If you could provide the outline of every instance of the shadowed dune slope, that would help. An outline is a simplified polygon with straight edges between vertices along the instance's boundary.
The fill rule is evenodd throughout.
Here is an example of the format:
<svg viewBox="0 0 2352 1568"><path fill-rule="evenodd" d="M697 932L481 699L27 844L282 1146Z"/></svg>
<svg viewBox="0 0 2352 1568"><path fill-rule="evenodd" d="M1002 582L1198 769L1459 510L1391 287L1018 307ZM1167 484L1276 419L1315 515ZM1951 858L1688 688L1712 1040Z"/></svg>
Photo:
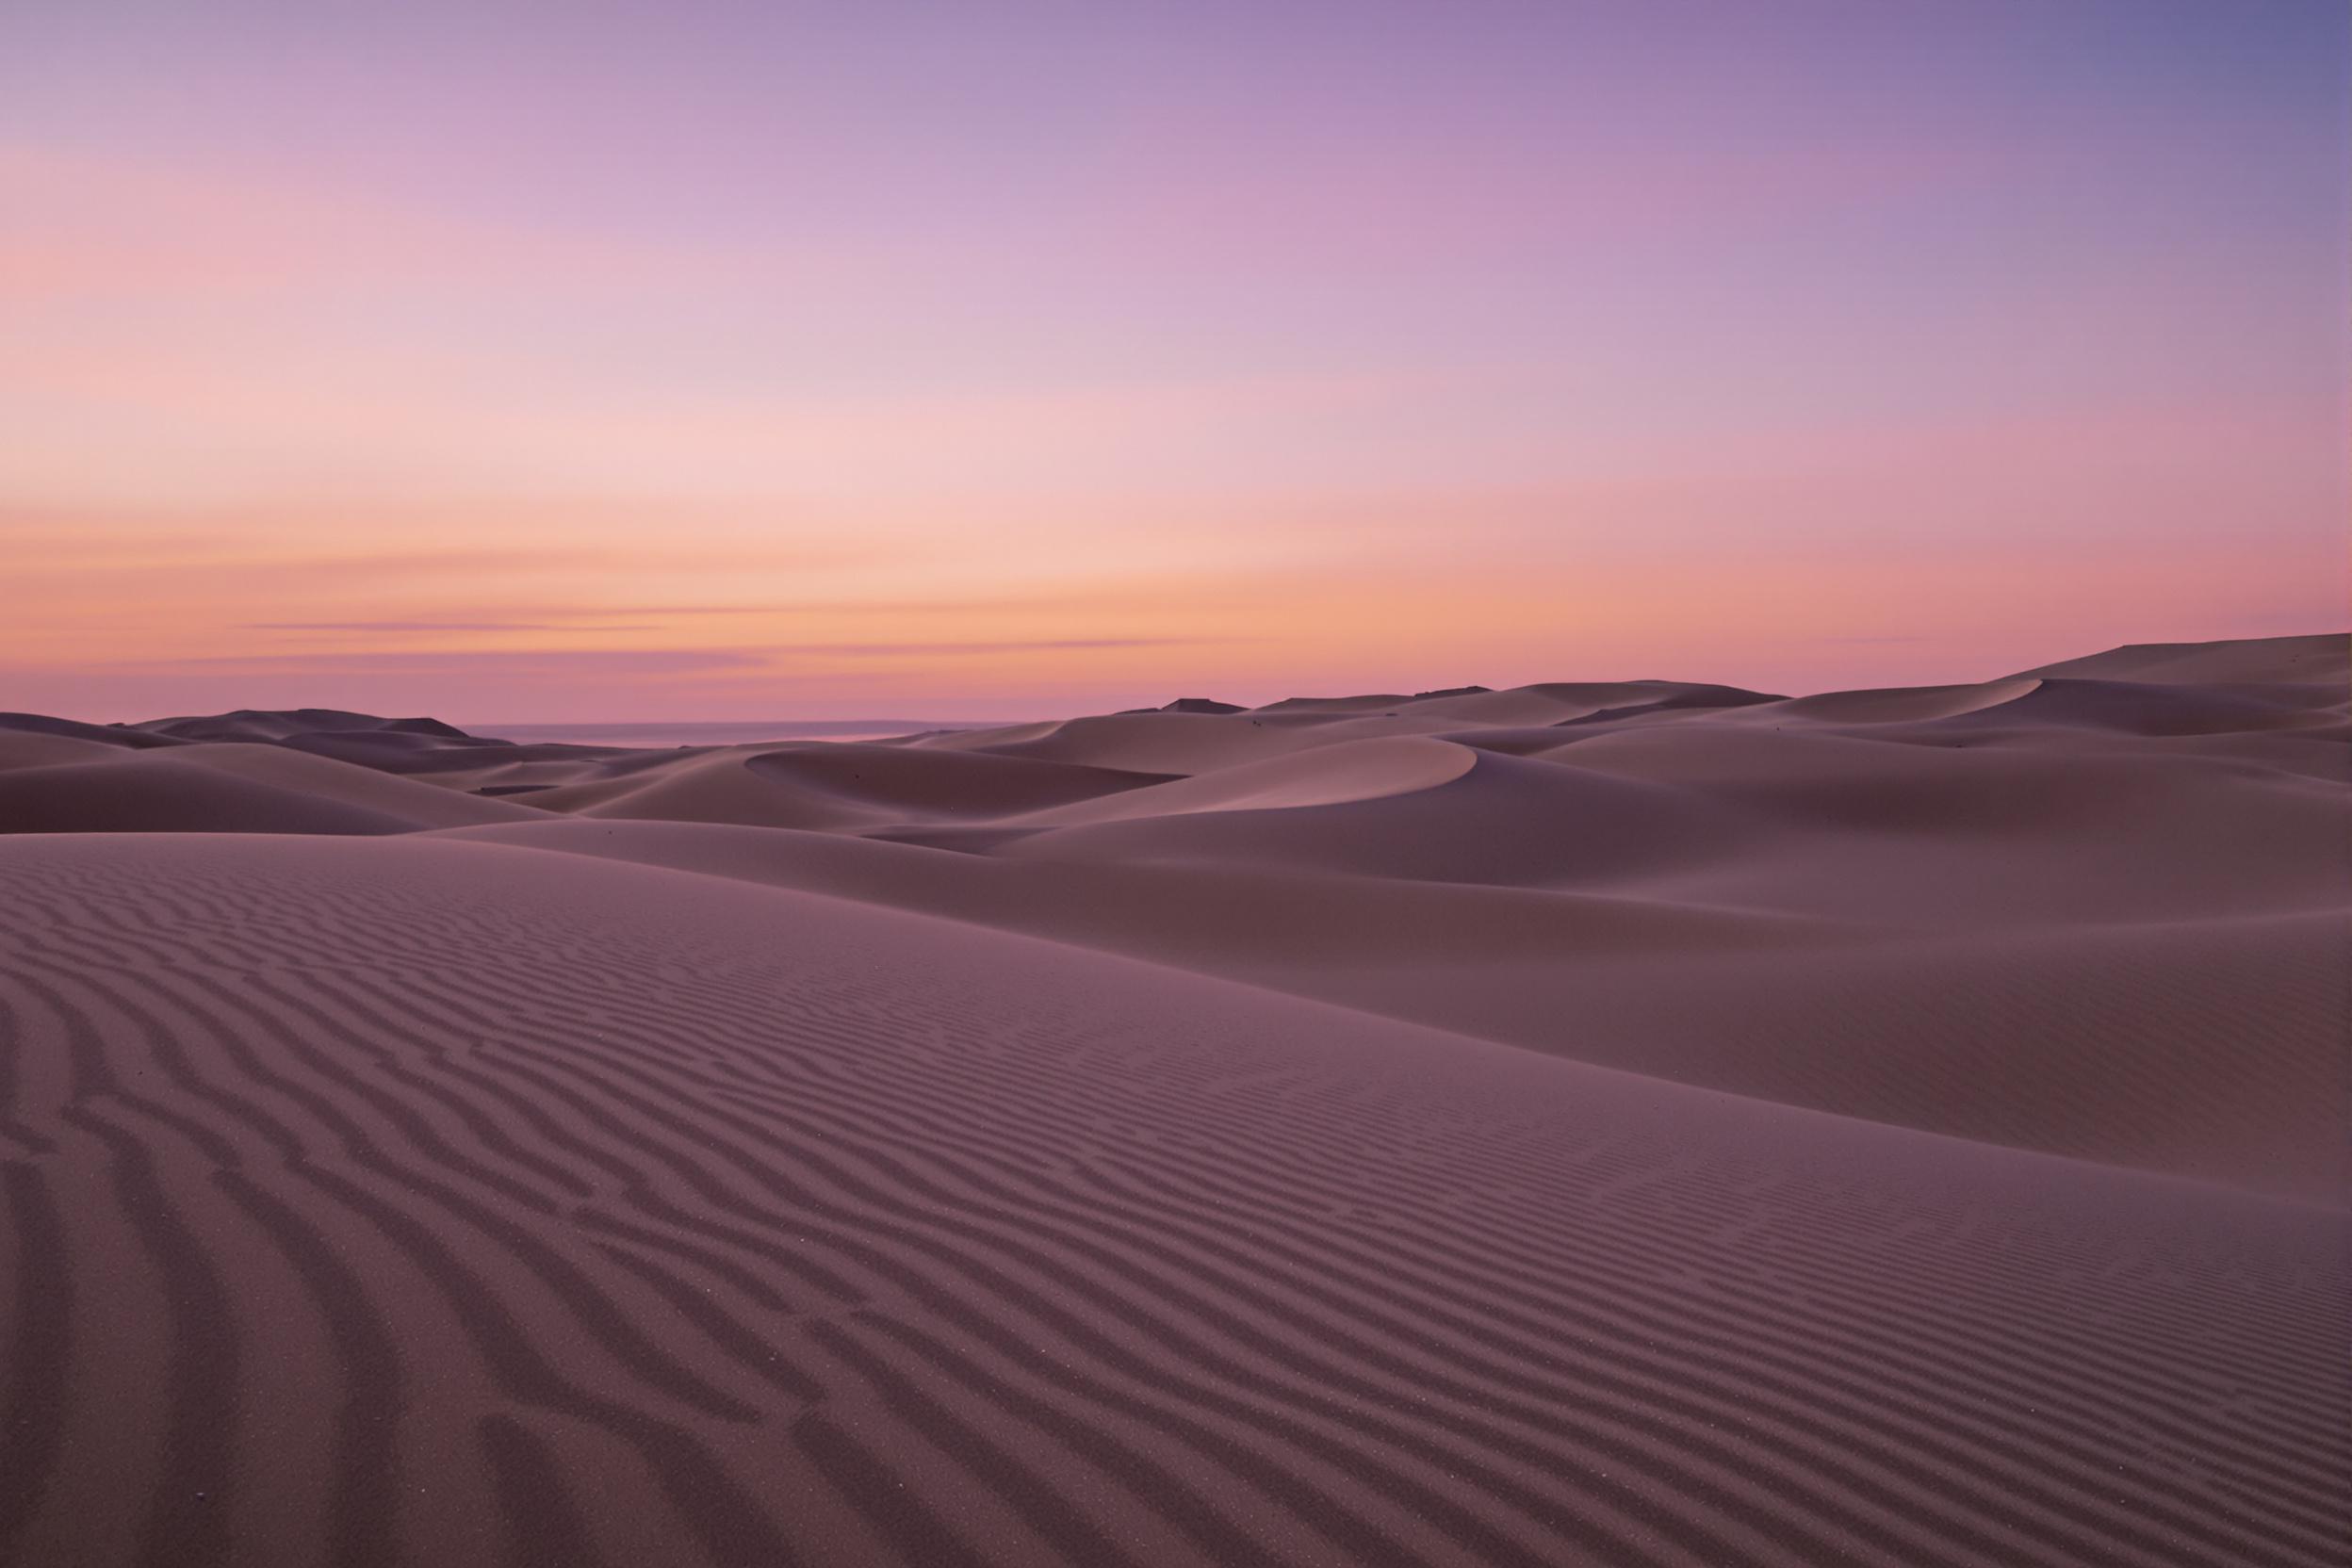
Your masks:
<svg viewBox="0 0 2352 1568"><path fill-rule="evenodd" d="M526 807L455 792L405 776L386 774L296 748L262 743L197 743L164 754L172 761L203 766L227 775L304 793L314 798L377 809L422 829L532 820L542 813Z"/></svg>
<svg viewBox="0 0 2352 1568"><path fill-rule="evenodd" d="M2325 722L2336 694L2325 686L2233 686L2169 687L2145 682L2043 678L2033 689L2004 702L1982 706L1950 720L1949 728L1973 728L2027 724L2082 727L2148 736L2247 733L2305 727Z"/></svg>
<svg viewBox="0 0 2352 1568"><path fill-rule="evenodd" d="M338 800L165 757L134 756L130 759L63 762L0 772L0 820L12 834L198 831L203 832L318 834L386 834L409 832L426 825L362 804Z"/></svg>
<svg viewBox="0 0 2352 1568"><path fill-rule="evenodd" d="M1001 1564L1731 1565L2335 1564L2345 1555L2343 1217L2330 1212L1672 1086L1009 935L746 883L461 840L145 834L0 840L0 1560L83 1564Z"/></svg>
<svg viewBox="0 0 2352 1568"><path fill-rule="evenodd" d="M1453 781L1476 764L1477 758L1462 747L1417 736L1340 743L1307 752L1240 763L1201 776L1157 783L1154 788L1027 813L1022 825L1057 827L1217 812L1321 807L1413 793Z"/></svg>
<svg viewBox="0 0 2352 1568"><path fill-rule="evenodd" d="M1148 713L1099 715L1002 730L971 731L931 738L922 743L924 747L972 751L1099 767L1189 776L1286 754L1323 742L1328 726L1315 719L1152 711Z"/></svg>
<svg viewBox="0 0 2352 1568"><path fill-rule="evenodd" d="M762 777L751 769L749 754L730 749L694 750L657 765L623 774L596 769L589 780L533 791L527 798L537 808L592 818L724 823L826 830L856 828L877 821L875 812L832 792L796 790L784 781Z"/></svg>
<svg viewBox="0 0 2352 1568"><path fill-rule="evenodd" d="M1257 806L1243 794L1231 808L1193 810L1064 826L1007 843L999 853L1026 858L1236 864L1347 875L1528 886L1568 886L1681 864L1729 852L1754 830L1744 812L1677 786L1632 780L1578 768L1420 740L1359 745L1417 747L1404 778L1421 786L1351 797L1344 787L1304 791L1293 806ZM1345 781L1348 751L1334 748L1301 755L1302 773L1327 761ZM1148 794L1115 803L1140 808ZM1217 777L1191 781L1204 792Z"/></svg>
<svg viewBox="0 0 2352 1568"><path fill-rule="evenodd" d="M0 771L44 767L63 763L100 763L120 754L122 748L61 728L54 729L0 729Z"/></svg>
<svg viewBox="0 0 2352 1568"><path fill-rule="evenodd" d="M1176 776L960 751L923 750L845 743L771 749L750 756L745 762L754 774L794 789L821 792L918 817L998 817L1049 810L1165 783Z"/></svg>
<svg viewBox="0 0 2352 1568"><path fill-rule="evenodd" d="M909 822L967 821L1021 814L1160 784L1171 776L979 753L821 743L775 748L729 748L692 752L663 765L625 772L598 766L590 780L532 791L528 799L533 808L595 817L709 822L813 829L854 829Z"/></svg>
<svg viewBox="0 0 2352 1568"><path fill-rule="evenodd" d="M1345 966L1414 959L1559 958L1564 952L1703 951L1721 945L1773 949L1850 942L1863 929L1849 923L1748 911L1511 889L1377 879L1339 879L1270 871L992 858L866 838L720 825L588 821L549 816L530 822L449 830L435 837L612 858L839 896L1017 930L1217 972L1250 963Z"/></svg>
<svg viewBox="0 0 2352 1568"><path fill-rule="evenodd" d="M154 749L184 743L172 736L153 733L134 727L89 724L74 720L22 712L0 712L0 738L10 739L27 733L76 738L109 747L131 749Z"/></svg>
<svg viewBox="0 0 2352 1568"><path fill-rule="evenodd" d="M2352 918L2330 911L2272 917L1903 935L1844 943L1620 952L1590 959L1400 960L1351 973L1344 986L1297 988L1368 1009L1747 1095L1982 1140L2155 1169L2318 1201L2342 1202L2347 1175L2344 1116L2352 1083L2343 1041L2352 1011Z"/></svg>
<svg viewBox="0 0 2352 1568"><path fill-rule="evenodd" d="M1750 709L1739 715L1740 722L1778 726L1793 721L1821 722L1835 724L1874 724L1945 720L2014 701L2034 691L2040 682L2024 677L1978 684L1849 691L1792 698Z"/></svg>
<svg viewBox="0 0 2352 1568"><path fill-rule="evenodd" d="M182 739L219 742L281 742L305 737L367 734L408 737L441 743L459 742L476 744L499 744L503 742L481 741L453 727L431 718L387 718L338 710L301 709L283 710L241 710L218 715L186 716L146 721L136 727L154 733Z"/></svg>
<svg viewBox="0 0 2352 1568"><path fill-rule="evenodd" d="M73 736L0 732L0 829L8 832L193 831L357 834L391 833L526 820L537 812L271 744L193 743L158 750L105 747Z"/></svg>
<svg viewBox="0 0 2352 1568"><path fill-rule="evenodd" d="M1688 791L1762 824L1736 854L1712 857L1644 884L1651 895L1757 906L1921 925L2059 920L2092 921L2344 906L2350 897L2344 847L2352 839L2352 800L2340 782L2202 752L2119 752L2100 747L1955 747L1891 743L1851 732L1831 735L1721 728L1659 728L1601 734L1548 755L1592 773Z"/></svg>

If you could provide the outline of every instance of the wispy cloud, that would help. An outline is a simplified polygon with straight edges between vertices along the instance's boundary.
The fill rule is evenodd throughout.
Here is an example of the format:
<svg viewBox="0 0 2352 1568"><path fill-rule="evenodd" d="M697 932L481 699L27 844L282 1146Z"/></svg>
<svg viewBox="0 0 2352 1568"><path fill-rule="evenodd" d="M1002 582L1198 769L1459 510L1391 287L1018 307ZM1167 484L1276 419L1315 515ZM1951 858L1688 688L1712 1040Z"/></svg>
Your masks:
<svg viewBox="0 0 2352 1568"><path fill-rule="evenodd" d="M567 609L551 609L541 612L552 617L591 616L722 616L775 613L787 612L796 607L761 605L701 606L675 606L578 607Z"/></svg>
<svg viewBox="0 0 2352 1568"><path fill-rule="evenodd" d="M858 657L939 657L980 654L1095 650L1194 645L1231 639L1168 637L1161 638L1084 638L989 641L862 643L818 643L780 645L770 650L774 653Z"/></svg>
<svg viewBox="0 0 2352 1568"><path fill-rule="evenodd" d="M1004 595L984 597L918 600L873 598L781 601L757 605L619 606L580 607L530 612L550 617L579 615L629 616L681 616L870 614L954 614L1063 606L1072 602L1067 596Z"/></svg>
<svg viewBox="0 0 2352 1568"><path fill-rule="evenodd" d="M547 679L616 678L758 668L766 662L761 654L732 649L671 649L460 650L434 652L370 652L211 656L172 661L169 664L144 662L119 664L113 668L144 670L201 666L217 673L276 673L293 671L313 675L376 675L388 674L475 677L489 679Z"/></svg>
<svg viewBox="0 0 2352 1568"><path fill-rule="evenodd" d="M399 620L361 620L308 622L241 622L237 629L338 632L378 632L398 633L542 631L611 632L656 629L646 625L583 625L538 622Z"/></svg>

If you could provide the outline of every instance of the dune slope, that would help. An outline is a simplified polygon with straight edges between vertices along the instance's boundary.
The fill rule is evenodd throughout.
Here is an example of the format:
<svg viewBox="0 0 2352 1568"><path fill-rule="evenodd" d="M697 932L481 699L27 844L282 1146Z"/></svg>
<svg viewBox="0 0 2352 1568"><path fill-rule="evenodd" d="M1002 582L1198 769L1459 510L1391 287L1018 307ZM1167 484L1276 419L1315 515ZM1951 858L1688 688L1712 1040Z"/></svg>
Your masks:
<svg viewBox="0 0 2352 1568"><path fill-rule="evenodd" d="M1131 1563L2332 1563L2344 1547L2340 1225L2328 1212L1670 1086L944 922L699 876L449 840L212 836L20 838L3 844L8 1216L0 1543L23 1562Z"/></svg>
<svg viewBox="0 0 2352 1568"><path fill-rule="evenodd" d="M2197 1568L2341 1563L2352 1551L2345 1035L2352 1026L2352 645L2342 636L2128 647L1974 684L1784 696L1691 681L1603 681L1166 708L854 744L514 745L437 723L314 709L107 725L0 714L0 1564L670 1568L1247 1564Z"/></svg>

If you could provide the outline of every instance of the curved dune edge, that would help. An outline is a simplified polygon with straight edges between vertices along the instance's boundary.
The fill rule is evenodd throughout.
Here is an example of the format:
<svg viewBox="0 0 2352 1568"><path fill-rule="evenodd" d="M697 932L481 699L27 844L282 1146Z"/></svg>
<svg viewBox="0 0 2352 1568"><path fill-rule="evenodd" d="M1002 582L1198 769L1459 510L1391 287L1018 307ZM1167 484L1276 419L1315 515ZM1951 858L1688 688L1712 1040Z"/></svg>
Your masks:
<svg viewBox="0 0 2352 1568"><path fill-rule="evenodd" d="M15 771L72 763L101 762L122 755L120 748L104 742L66 732L30 731L0 732L0 771Z"/></svg>
<svg viewBox="0 0 2352 1568"><path fill-rule="evenodd" d="M2340 633L2180 644L2131 645L2024 671L2025 676L2116 681L2146 681L2179 685L2305 683L2342 687L2352 678L2352 640Z"/></svg>
<svg viewBox="0 0 2352 1568"><path fill-rule="evenodd" d="M437 828L529 820L539 812L269 745L194 743L159 750L110 749L59 736L0 734L0 825L16 833L199 831L306 834L395 834Z"/></svg>
<svg viewBox="0 0 2352 1568"><path fill-rule="evenodd" d="M1142 865L1252 868L1342 878L1377 878L1600 892L1738 853L1771 826L1745 808L1676 783L1630 778L1548 760L1530 760L1439 741L1378 742L1378 757L1413 762L1395 781L1418 786L1316 801L1310 794L1269 808L1201 789L1217 808L1180 812L1102 811L1098 821L1062 822L990 849L1001 858ZM1299 776L1321 779L1311 760L1376 744L1358 743L1298 755ZM1141 808L1156 790L1115 803Z"/></svg>
<svg viewBox="0 0 2352 1568"><path fill-rule="evenodd" d="M1849 692L1795 698L1743 711L1739 717L1745 722L1767 723L1791 718L1836 723L1887 723L1924 722L1953 718L2017 702L2038 689L2042 681L2026 676L1985 683Z"/></svg>
<svg viewBox="0 0 2352 1568"><path fill-rule="evenodd" d="M295 1564L369 1553L396 1562L1168 1564L1720 1562L2078 1563L2093 1557L2317 1565L2338 1555L2346 1435L2335 1397L2344 1267L2339 1217L2197 1186L1739 1102L936 921L629 866L462 842L149 835L0 842L0 989L20 1042L1 1132L18 1282L5 1328L11 1396L0 1542L20 1561Z"/></svg>
<svg viewBox="0 0 2352 1568"><path fill-rule="evenodd" d="M1141 772L1200 776L1345 742L1428 734L1452 727L1448 721L1377 714L1366 717L1240 713L1229 715L1157 711L1080 717L1010 730L967 732L929 738L921 746Z"/></svg>
<svg viewBox="0 0 2352 1568"><path fill-rule="evenodd" d="M1209 774L1024 814L1018 819L1025 826L1071 826L1210 812L1286 810L1374 800L1436 788L1462 776L1479 762L1476 753L1446 742L1413 737L1344 742L1301 753L1238 763Z"/></svg>

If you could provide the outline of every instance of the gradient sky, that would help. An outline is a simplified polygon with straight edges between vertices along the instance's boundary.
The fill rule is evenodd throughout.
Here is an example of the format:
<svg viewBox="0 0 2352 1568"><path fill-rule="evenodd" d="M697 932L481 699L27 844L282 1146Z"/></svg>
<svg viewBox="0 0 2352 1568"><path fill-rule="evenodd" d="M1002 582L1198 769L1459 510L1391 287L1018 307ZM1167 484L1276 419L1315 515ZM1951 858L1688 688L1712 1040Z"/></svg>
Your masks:
<svg viewBox="0 0 2352 1568"><path fill-rule="evenodd" d="M473 721L1037 715L1168 699L1659 676L1795 690L1984 677L2120 643L2325 630L2345 620L2348 8L2338 0L1598 3L957 3L11 0L0 20L0 707L101 718L311 703Z"/></svg>

